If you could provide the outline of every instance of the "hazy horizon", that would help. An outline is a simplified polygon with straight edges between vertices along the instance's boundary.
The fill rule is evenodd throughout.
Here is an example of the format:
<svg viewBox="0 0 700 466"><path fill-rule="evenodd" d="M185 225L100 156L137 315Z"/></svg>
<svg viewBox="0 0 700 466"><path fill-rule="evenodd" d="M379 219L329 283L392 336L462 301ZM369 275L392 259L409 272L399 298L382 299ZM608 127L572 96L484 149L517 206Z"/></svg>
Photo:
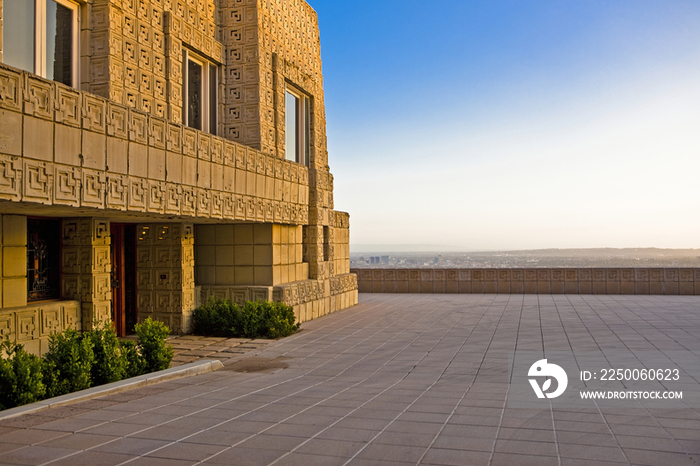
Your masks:
<svg viewBox="0 0 700 466"><path fill-rule="evenodd" d="M690 0L583 2L545 0L538 2L445 0L427 7L419 2L398 0L343 2L332 0L308 0L318 14L320 24L330 171L334 174L334 209L349 212L352 244L390 244L449 245L466 250L509 250L554 248L629 247L691 248L700 245L700 222L695 201L700 154L700 2Z"/></svg>
<svg viewBox="0 0 700 466"><path fill-rule="evenodd" d="M700 254L700 248L668 248L646 247L636 247L614 248L610 247L590 248L545 248L523 249L485 249L481 250L473 249L467 250L459 247L443 245L394 244L373 244L360 245L350 243L350 254L374 254L385 253L389 254L404 253L496 253L519 252L560 251L564 252L571 251L576 251L595 250L599 251L648 250L675 251L696 251Z"/></svg>

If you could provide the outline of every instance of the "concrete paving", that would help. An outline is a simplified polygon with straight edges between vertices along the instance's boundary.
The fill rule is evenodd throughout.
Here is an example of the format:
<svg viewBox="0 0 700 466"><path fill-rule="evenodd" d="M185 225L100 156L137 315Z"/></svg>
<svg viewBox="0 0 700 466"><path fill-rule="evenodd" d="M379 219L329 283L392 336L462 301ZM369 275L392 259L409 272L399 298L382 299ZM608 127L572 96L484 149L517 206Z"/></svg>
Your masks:
<svg viewBox="0 0 700 466"><path fill-rule="evenodd" d="M527 408L509 406L509 352L573 348L614 349L618 351L700 351L700 298L683 296L497 295L411 295L363 294L359 306L303 324L301 332L224 362L221 370L1 421L0 426L0 464L51 465L192 465L196 464L267 465L593 465L700 465L700 408L691 405L672 409L652 409L634 404L624 408L609 408L595 401L587 408L561 407L548 402ZM690 374L683 390L697 391L700 374Z"/></svg>
<svg viewBox="0 0 700 466"><path fill-rule="evenodd" d="M250 351L257 350L276 340L264 339L255 339L206 337L194 335L184 335L180 336L173 336L168 339L168 343L173 347L174 355L171 367L176 367L181 365L191 363L203 359L216 359L221 361L225 361L237 357Z"/></svg>

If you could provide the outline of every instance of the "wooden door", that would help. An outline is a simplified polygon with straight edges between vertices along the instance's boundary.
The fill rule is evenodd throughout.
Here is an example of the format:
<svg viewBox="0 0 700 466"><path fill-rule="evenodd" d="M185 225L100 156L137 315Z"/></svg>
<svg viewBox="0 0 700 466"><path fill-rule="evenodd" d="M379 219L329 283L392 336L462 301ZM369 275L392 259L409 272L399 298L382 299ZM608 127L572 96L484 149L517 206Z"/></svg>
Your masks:
<svg viewBox="0 0 700 466"><path fill-rule="evenodd" d="M111 253L112 271L111 276L112 298L112 321L117 334L121 337L126 335L125 288L125 260L124 237L124 224L111 223Z"/></svg>

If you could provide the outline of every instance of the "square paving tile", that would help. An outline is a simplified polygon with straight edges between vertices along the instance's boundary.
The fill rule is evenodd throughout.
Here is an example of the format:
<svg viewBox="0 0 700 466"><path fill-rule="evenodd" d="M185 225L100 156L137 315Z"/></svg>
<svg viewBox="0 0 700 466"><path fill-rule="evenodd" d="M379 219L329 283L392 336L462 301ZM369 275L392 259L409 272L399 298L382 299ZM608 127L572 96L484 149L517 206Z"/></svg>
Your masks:
<svg viewBox="0 0 700 466"><path fill-rule="evenodd" d="M133 459L129 464L185 464L205 460L205 464L293 464L331 464L353 458L352 465L455 464L523 464L575 466L590 464L691 464L700 462L700 416L694 410L601 407L540 409L516 409L506 405L509 352L514 349L534 351L573 348L578 351L681 349L700 351L700 300L696 297L673 296L515 295L361 295L361 303L353 309L306 322L302 333L278 341L206 339L191 336L170 340L185 353L216 351L231 358L224 370L155 385L79 404L3 421L0 431L0 464L35 463L57 460L54 464L117 464ZM253 351L256 358L286 357L288 368L268 373L237 373L229 362L249 357L221 351Z"/></svg>

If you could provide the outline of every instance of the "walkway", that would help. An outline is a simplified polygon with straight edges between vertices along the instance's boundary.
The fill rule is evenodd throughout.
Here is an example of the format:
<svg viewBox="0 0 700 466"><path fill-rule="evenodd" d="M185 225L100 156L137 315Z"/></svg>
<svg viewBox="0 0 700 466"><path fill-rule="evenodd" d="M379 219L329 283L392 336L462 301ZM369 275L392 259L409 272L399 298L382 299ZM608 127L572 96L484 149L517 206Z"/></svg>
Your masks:
<svg viewBox="0 0 700 466"><path fill-rule="evenodd" d="M564 465L700 465L700 407L697 403L700 373L683 373L680 386L685 394L682 402L659 408L628 400L621 407L592 401L581 407L538 399L525 381L530 406L520 406L516 394L523 387L509 384L509 355L513 351L554 359L557 351L573 350L582 354L671 354L700 356L700 298L679 296L507 295L413 295L361 294L359 306L303 324L301 332L226 361L222 370L3 421L0 427L0 464L53 465L303 465ZM578 368L567 368L570 388L578 384Z"/></svg>

